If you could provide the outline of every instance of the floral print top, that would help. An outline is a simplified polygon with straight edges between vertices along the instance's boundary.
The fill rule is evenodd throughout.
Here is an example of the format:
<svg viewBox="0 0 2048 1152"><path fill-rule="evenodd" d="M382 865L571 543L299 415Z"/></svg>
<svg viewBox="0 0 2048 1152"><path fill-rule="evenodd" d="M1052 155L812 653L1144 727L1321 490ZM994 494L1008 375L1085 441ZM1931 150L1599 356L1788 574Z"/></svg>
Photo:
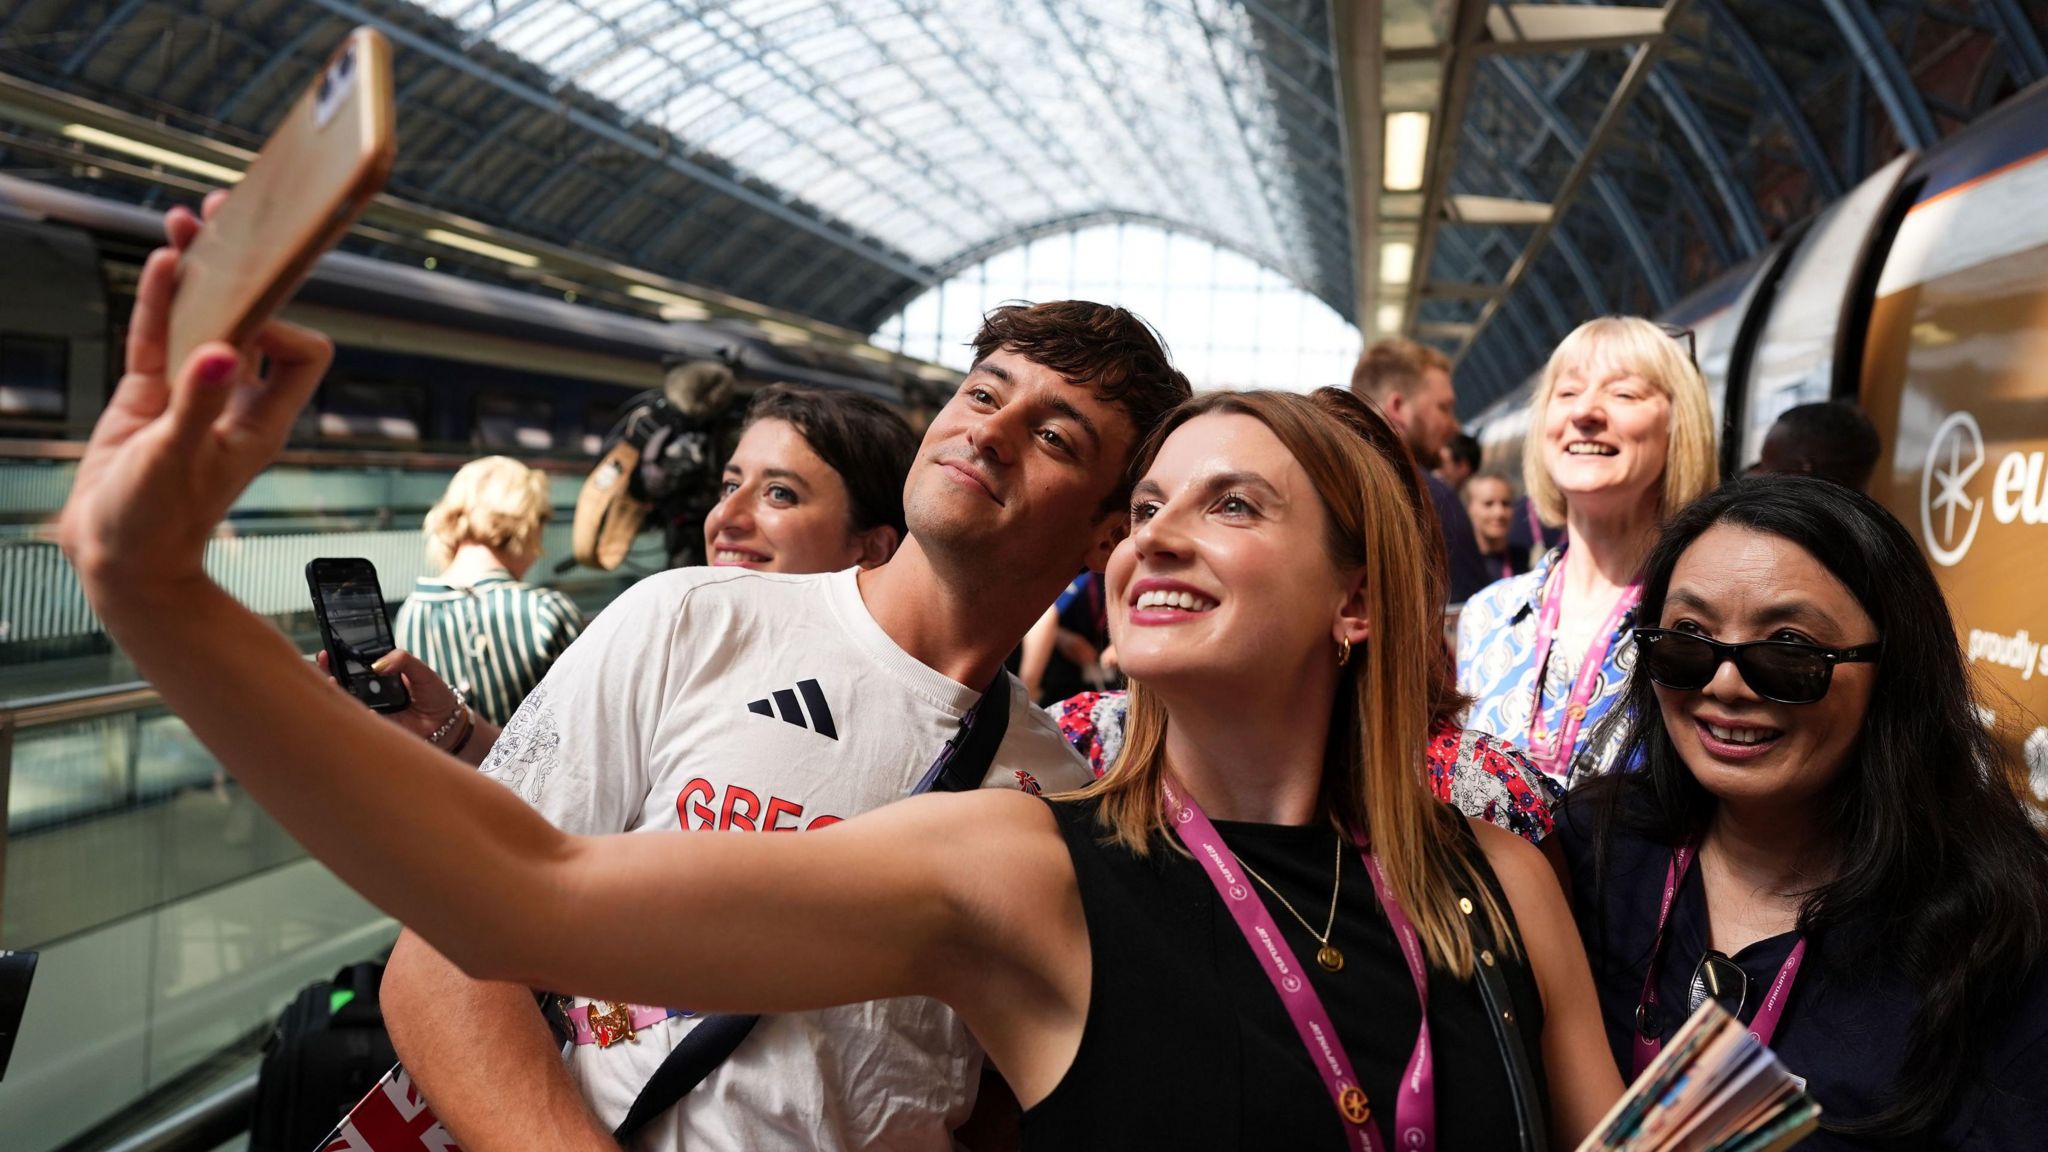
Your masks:
<svg viewBox="0 0 2048 1152"><path fill-rule="evenodd" d="M1561 547L1548 552L1530 572L1494 583L1466 602L1459 619L1457 648L1459 689L1475 699L1465 722L1518 744L1526 739L1537 694L1536 644L1545 585L1564 552ZM1578 731L1576 746L1558 760L1566 768L1550 778L1561 789L1577 780L1613 771L1625 732L1601 722L1619 697L1636 662L1633 609L1618 620ZM1542 674L1543 732L1559 733L1583 656L1556 644Z"/></svg>

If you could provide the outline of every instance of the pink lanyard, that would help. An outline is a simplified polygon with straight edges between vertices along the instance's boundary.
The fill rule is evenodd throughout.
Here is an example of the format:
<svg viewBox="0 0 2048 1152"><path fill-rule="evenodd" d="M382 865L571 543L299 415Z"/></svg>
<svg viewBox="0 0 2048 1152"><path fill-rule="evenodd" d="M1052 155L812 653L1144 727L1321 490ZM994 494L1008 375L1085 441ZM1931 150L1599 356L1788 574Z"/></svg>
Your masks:
<svg viewBox="0 0 2048 1152"><path fill-rule="evenodd" d="M1282 1001L1325 1083L1354 1146L1369 1152L1382 1152L1381 1136L1371 1122L1372 1110L1325 1008L1265 905L1255 898L1237 860L1192 796L1184 797L1163 777L1162 788L1177 834L1204 869ZM1375 855L1364 850L1359 847L1380 902L1399 940L1422 1006L1422 1024L1399 1090L1394 1120L1402 1148L1426 1151L1434 1147L1435 1129L1433 1066L1427 1017L1427 970L1416 932L1387 885Z"/></svg>
<svg viewBox="0 0 2048 1152"><path fill-rule="evenodd" d="M1663 949L1665 932L1678 890L1696 853L1694 845L1684 845L1674 853L1669 866L1644 989L1637 1011L1633 1048L1633 1075L1640 1076L1661 1050L1662 1027L1654 1038L1646 1033L1646 1017L1657 1008L1657 977ZM1761 1044L1768 1046L1782 1018L1791 989L1805 952L1806 943L1802 936L1796 943L1779 970L1749 1027L1749 1034Z"/></svg>
<svg viewBox="0 0 2048 1152"><path fill-rule="evenodd" d="M1534 669L1535 683L1526 749L1530 759L1549 776L1569 778L1578 734L1597 688L1600 672L1622 620L1637 606L1643 593L1640 581L1632 582L1623 590L1583 658L1565 707L1563 723L1555 741L1546 744L1542 737L1543 693L1547 662L1561 611L1563 588L1562 576L1569 553L1560 555L1548 576L1535 643Z"/></svg>

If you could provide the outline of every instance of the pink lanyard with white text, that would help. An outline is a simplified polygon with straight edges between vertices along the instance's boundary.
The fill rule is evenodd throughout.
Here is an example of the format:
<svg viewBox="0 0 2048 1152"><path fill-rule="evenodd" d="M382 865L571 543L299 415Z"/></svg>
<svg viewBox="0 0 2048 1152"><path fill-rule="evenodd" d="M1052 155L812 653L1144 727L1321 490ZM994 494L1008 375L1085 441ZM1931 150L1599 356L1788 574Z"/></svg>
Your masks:
<svg viewBox="0 0 2048 1152"><path fill-rule="evenodd" d="M1636 1014L1633 1050L1633 1075L1639 1077L1660 1052L1663 1028L1660 1020L1658 1033L1655 1037L1646 1034L1645 1019L1657 1006L1657 977L1663 949L1665 932L1678 890L1697 851L1691 844L1675 851L1669 866L1644 989ZM1802 936L1796 943L1771 984L1769 991L1749 1027L1749 1034L1764 1046L1768 1046L1781 1020L1792 986L1805 953L1806 943Z"/></svg>
<svg viewBox="0 0 2048 1152"><path fill-rule="evenodd" d="M1162 778L1162 790L1177 834L1206 872L1283 1003L1328 1090L1354 1146L1369 1152L1382 1152L1381 1138L1373 1123L1370 1104L1357 1079L1332 1021L1266 906L1252 892L1236 858L1192 796L1184 796ZM1413 1053L1400 1084L1394 1125L1403 1148L1426 1151L1434 1148L1435 1128L1433 1065L1427 1017L1427 970L1416 932L1387 885L1377 859L1360 845L1360 853L1369 871L1380 902L1399 941L1422 1005L1422 1021Z"/></svg>
<svg viewBox="0 0 2048 1152"><path fill-rule="evenodd" d="M1638 580L1624 588L1583 658L1565 706L1561 727L1555 740L1546 745L1542 737L1543 689L1551 647L1561 612L1564 568L1569 554L1561 554L1548 577L1535 642L1535 684L1526 750L1530 759L1549 776L1569 778L1578 733L1597 689L1600 674L1620 623L1638 604L1643 590Z"/></svg>

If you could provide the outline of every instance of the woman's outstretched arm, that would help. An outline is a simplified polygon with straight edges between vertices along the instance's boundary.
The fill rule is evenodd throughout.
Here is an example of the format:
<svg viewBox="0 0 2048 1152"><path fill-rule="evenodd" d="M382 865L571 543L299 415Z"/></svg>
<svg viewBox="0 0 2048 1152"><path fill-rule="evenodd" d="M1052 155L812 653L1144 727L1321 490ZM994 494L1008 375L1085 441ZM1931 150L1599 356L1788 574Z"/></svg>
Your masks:
<svg viewBox="0 0 2048 1152"><path fill-rule="evenodd" d="M1062 848L1041 805L1025 796L930 796L823 831L793 836L683 833L582 839L561 834L514 795L336 693L278 632L230 598L202 569L204 544L237 495L273 458L332 353L323 336L274 323L246 350L204 344L170 382L162 353L178 255L167 249L151 256L141 277L125 375L93 434L60 525L60 536L109 632L249 793L342 878L476 974L609 997L703 1008L794 1009L916 992L948 997L952 974L972 967L997 984L1044 970L1036 960L1007 964L1038 944L1006 928L1002 900L1046 896L1045 918L1083 933ZM973 879L993 874L1014 880L1000 892ZM1011 850L1052 865L1012 868ZM262 377L249 370L259 354L271 367Z"/></svg>

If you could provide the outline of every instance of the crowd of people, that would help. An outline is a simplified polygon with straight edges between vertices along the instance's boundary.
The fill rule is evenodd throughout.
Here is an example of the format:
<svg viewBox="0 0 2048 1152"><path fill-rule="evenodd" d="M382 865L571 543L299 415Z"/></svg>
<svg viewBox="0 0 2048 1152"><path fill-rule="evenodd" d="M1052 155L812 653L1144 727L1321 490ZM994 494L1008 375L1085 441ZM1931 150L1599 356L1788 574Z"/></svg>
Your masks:
<svg viewBox="0 0 2048 1152"><path fill-rule="evenodd" d="M1517 564L1514 480L1454 451L1451 478L1432 474L1457 429L1448 363L1407 340L1368 348L1348 389L1194 395L1150 328L1124 309L1076 301L998 307L974 336L975 364L918 442L885 411L811 393L763 394L704 529L711 565L647 577L587 624L503 723L441 681L478 675L403 656L417 705L387 724L311 673L286 641L206 578L202 546L223 510L276 453L331 354L321 336L275 321L244 351L213 343L165 364L165 311L197 219L179 209L141 277L124 376L81 463L61 538L108 630L249 792L342 877L408 926L386 974L385 1013L412 1078L467 1149L748 1148L1531 1148L1576 1145L1693 1006L1713 997L1780 1053L1826 1110L1810 1148L2031 1148L2048 1121L2048 843L2023 806L2009 749L1985 733L1943 596L1906 530L1836 475L1861 453L1722 483L1707 389L1682 343L1643 319L1595 319L1558 345L1535 394L1520 477L1535 518ZM516 579L524 534L453 513L429 524L459 562L417 596L422 616ZM1054 651L1099 618L1103 642L1066 651L1130 679L1039 707L1003 663L1036 627ZM534 990L576 992L562 1043ZM1443 642L1444 605L1463 601L1454 651ZM792 838L672 833L805 830Z"/></svg>

